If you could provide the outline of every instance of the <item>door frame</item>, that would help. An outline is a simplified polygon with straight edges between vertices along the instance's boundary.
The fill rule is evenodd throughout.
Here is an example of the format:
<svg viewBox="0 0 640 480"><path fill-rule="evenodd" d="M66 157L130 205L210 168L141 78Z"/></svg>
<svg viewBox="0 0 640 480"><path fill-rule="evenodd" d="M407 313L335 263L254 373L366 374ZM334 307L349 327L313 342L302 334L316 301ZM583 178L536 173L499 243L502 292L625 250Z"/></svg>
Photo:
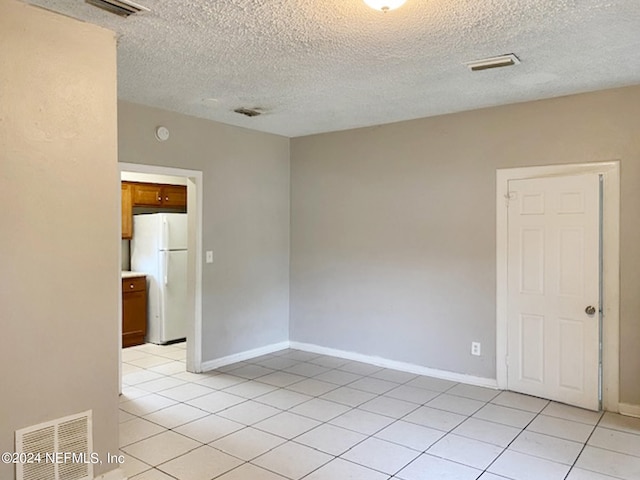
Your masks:
<svg viewBox="0 0 640 480"><path fill-rule="evenodd" d="M619 281L620 207L620 161L615 161L497 169L496 174L496 378L499 389L508 389L507 364L508 331L507 316L508 292L507 288L508 242L508 212L507 205L509 180L539 178L592 173L602 175L603 179L603 217L602 221L603 291L603 329L601 333L602 349L602 409L618 412L619 408Z"/></svg>
<svg viewBox="0 0 640 480"><path fill-rule="evenodd" d="M120 191L120 179L122 171L127 172L185 177L187 181L188 229L187 292L190 308L187 323L186 367L187 371L197 373L202 372L202 237L203 211L203 175L201 171L151 165L136 164L119 162L118 191ZM122 337L120 324L119 345L119 367L120 389L122 389L122 373L121 369L122 355ZM119 299L120 319L122 315L122 299L120 294ZM119 249L120 263L122 265L122 249ZM190 205L196 206L191 211ZM117 215L121 214L120 207Z"/></svg>

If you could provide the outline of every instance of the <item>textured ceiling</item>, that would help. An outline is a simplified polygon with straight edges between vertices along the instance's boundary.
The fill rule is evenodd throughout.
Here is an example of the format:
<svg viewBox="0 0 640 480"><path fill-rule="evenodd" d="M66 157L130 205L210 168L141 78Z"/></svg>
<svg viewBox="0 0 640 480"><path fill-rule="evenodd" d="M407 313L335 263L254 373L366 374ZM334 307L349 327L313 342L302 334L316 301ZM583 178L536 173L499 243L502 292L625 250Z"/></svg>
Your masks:
<svg viewBox="0 0 640 480"><path fill-rule="evenodd" d="M152 11L127 18L117 17L78 0L27 0L33 4L109 28L118 33L118 98L289 137L384 123L640 83L640 0L408 0L402 8L384 14L370 9L360 0L135 0ZM507 68L471 73L463 62L514 52L523 63ZM251 118L232 112L239 107L263 109L263 115Z"/></svg>

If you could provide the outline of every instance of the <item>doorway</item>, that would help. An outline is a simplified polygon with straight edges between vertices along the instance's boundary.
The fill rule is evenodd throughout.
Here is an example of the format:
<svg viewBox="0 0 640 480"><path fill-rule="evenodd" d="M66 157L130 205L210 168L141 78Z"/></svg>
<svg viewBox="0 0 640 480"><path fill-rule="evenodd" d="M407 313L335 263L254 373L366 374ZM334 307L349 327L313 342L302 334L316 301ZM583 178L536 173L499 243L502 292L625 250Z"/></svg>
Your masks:
<svg viewBox="0 0 640 480"><path fill-rule="evenodd" d="M186 318L187 333L186 352L186 371L197 373L202 372L202 291L201 287L202 279L202 266L200 260L202 256L202 172L175 168L124 163L119 163L120 175L139 175L140 179L152 182L159 176L164 177L179 177L187 185L187 207L188 211L187 224L188 233L187 246L187 283L186 287L188 308ZM119 338L119 366L120 392L122 389L122 336L120 331ZM122 315L122 299L120 295L119 300L120 319ZM120 255L120 262L123 266L123 253L121 248ZM119 322L120 329L122 328L121 322Z"/></svg>
<svg viewBox="0 0 640 480"><path fill-rule="evenodd" d="M505 169L497 170L497 342L496 363L499 388L532 394L587 408L614 410L618 409L619 321L619 232L619 162ZM559 253L557 238L546 246L538 228L527 228L528 242L532 252L529 257L514 259L512 255L520 255L524 237L514 240L513 223L518 221L511 193L519 188L531 192L551 184L558 192L575 187L576 177L590 185L581 187L590 191L592 215L587 222L592 230L590 236L591 262L585 264L573 250L566 250L567 274L575 275L577 269L591 269L580 272L582 278L590 278L590 290L582 296L573 295L575 303L596 303L595 312L560 316L563 320L549 323L539 305L543 287L546 294L561 283L556 265L549 269L548 288L543 285L540 250L554 248L547 254ZM530 265L525 291L539 289L538 294L522 295L522 269L522 261ZM528 197L530 210L543 208L539 193ZM537 295L536 307L516 311ZM566 235L577 237L583 226L566 230ZM560 291L556 299L566 300L572 296ZM565 196L568 202L578 201L580 195ZM602 242L601 264L598 260L598 245ZM602 231L599 235L600 223L600 194L601 198ZM602 329L598 323L600 308L602 312ZM569 207L577 210L581 203L574 203ZM600 375L602 379L601 392L597 389ZM602 178L602 193L598 179ZM601 268L602 282L598 281ZM583 388L588 391L578 393Z"/></svg>

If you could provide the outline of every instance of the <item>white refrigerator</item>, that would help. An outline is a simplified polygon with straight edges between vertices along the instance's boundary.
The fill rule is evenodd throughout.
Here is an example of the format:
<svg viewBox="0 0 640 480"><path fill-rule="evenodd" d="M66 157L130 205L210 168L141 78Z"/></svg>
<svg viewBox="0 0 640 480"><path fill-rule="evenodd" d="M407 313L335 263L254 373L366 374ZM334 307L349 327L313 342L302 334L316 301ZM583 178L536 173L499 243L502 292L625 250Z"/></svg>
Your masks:
<svg viewBox="0 0 640 480"><path fill-rule="evenodd" d="M187 213L159 213L155 214L135 215L133 223L133 236L131 242L131 270L147 274L148 296L148 310L147 341L156 344L164 344L177 340L186 338L187 290Z"/></svg>

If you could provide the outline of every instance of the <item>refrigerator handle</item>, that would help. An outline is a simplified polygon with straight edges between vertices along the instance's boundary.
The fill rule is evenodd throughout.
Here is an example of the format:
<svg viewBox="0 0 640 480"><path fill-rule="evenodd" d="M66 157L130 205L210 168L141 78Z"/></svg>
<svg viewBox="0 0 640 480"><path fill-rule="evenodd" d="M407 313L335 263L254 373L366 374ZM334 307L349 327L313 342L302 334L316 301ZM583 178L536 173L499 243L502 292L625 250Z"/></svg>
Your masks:
<svg viewBox="0 0 640 480"><path fill-rule="evenodd" d="M163 233L162 231L163 237L163 247L161 247L165 250L169 250L169 244L168 246L169 240L169 222L168 222L166 217L163 217Z"/></svg>
<svg viewBox="0 0 640 480"><path fill-rule="evenodd" d="M168 285L168 264L169 266L168 258L169 252L167 251L163 251L164 257L164 286Z"/></svg>
<svg viewBox="0 0 640 480"><path fill-rule="evenodd" d="M157 319L159 314L159 318L164 319L165 317L162 298L163 293L161 288L158 288L157 301L157 312L156 317ZM162 338L165 335L161 333Z"/></svg>

